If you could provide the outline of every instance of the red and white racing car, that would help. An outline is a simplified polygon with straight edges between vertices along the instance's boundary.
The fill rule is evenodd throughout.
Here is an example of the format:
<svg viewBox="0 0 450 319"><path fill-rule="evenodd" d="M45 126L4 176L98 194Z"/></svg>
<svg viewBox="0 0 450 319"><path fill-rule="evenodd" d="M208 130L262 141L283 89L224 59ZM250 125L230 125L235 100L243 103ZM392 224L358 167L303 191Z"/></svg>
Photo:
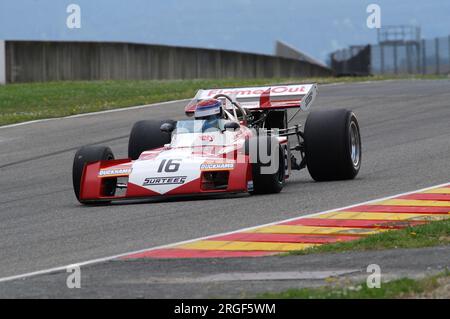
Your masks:
<svg viewBox="0 0 450 319"><path fill-rule="evenodd" d="M129 138L128 159L115 159L110 147L101 146L85 146L77 151L73 164L73 187L77 199L84 204L130 199L173 196L248 192L252 194L277 193L281 191L292 170L307 168L313 179L317 181L352 179L358 174L361 163L361 141L358 122L353 112L343 109L310 112L303 131L300 124L291 125L298 113L309 109L317 94L317 84L201 90L185 108L188 118L184 120L143 120L134 124ZM299 156L294 156L293 152L298 152Z"/></svg>

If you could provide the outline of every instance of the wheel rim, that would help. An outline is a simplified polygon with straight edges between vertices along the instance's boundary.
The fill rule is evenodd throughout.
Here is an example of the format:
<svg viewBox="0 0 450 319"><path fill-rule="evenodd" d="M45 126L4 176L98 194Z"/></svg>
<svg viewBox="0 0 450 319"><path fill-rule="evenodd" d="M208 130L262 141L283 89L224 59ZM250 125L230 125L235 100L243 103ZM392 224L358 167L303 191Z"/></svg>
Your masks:
<svg viewBox="0 0 450 319"><path fill-rule="evenodd" d="M355 168L359 166L360 161L361 147L359 131L357 126L355 122L353 121L352 120L350 127L350 146L351 158L353 165Z"/></svg>

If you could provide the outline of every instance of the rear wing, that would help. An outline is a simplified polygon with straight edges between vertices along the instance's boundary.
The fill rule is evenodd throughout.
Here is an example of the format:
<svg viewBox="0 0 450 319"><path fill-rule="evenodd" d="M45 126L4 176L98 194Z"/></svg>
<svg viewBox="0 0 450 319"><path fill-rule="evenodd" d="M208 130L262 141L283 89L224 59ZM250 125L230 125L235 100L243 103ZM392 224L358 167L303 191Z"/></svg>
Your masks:
<svg viewBox="0 0 450 319"><path fill-rule="evenodd" d="M317 84L300 84L298 85L285 85L258 87L240 88L217 89L199 90L193 100L186 106L185 110L187 114L192 114L195 110L196 104L200 101L211 98L219 94L224 94L229 96L235 101L239 103L243 108L251 110L265 110L276 109L299 108L304 111L308 110L318 94Z"/></svg>

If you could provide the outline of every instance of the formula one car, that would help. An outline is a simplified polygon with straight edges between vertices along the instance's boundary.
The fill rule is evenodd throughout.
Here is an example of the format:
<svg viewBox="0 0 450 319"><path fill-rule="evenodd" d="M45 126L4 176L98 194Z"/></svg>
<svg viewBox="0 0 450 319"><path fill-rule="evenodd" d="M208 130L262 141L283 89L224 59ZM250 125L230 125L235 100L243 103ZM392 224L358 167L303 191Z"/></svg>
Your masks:
<svg viewBox="0 0 450 319"><path fill-rule="evenodd" d="M76 152L73 164L73 186L76 197L83 204L107 203L117 200L175 196L248 192L254 194L279 193L292 171L307 168L314 181L323 181L352 179L358 174L361 164L361 139L357 118L352 111L341 109L311 112L308 116L303 131L300 124L290 125L301 111L308 111L317 94L317 84L301 85L285 85L266 87L200 90L184 110L189 118L182 120L143 120L134 124L129 138L128 159L115 159L110 147L101 146L84 146Z"/></svg>

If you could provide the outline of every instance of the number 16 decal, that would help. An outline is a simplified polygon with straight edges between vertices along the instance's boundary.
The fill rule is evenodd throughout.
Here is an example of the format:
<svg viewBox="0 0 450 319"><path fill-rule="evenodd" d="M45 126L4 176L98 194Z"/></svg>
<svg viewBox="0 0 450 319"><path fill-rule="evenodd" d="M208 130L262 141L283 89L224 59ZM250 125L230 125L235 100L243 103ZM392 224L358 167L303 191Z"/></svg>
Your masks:
<svg viewBox="0 0 450 319"><path fill-rule="evenodd" d="M161 162L158 169L158 173L161 173L164 169L164 172L171 173L176 172L178 171L182 160L180 159L173 159L167 160L165 159L161 161Z"/></svg>

